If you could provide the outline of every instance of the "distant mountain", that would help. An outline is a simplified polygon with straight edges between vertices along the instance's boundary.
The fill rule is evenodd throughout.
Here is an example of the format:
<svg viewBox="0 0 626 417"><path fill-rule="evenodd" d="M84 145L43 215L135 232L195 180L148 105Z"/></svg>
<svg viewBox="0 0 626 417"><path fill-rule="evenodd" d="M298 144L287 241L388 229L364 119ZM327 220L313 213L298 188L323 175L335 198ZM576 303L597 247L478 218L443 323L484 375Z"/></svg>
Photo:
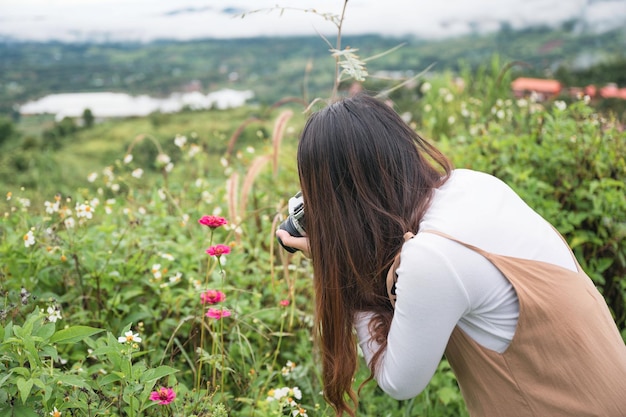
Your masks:
<svg viewBox="0 0 626 417"><path fill-rule="evenodd" d="M165 97L174 92L197 91L207 93L225 88L253 91L256 100L263 103L271 103L287 96L301 97L306 93L310 97L327 94L332 86L334 63L327 44L318 36L299 37L272 37L240 39L211 39L183 41L70 43L50 42L43 43L3 41L0 46L0 113L12 113L17 105L54 93L95 92L117 92ZM499 55L502 65L515 61L524 63L511 69L527 75L553 77L560 74L578 84L578 80L569 72L587 70L592 66L625 58L626 44L626 28L600 33L580 31L576 21L563 23L560 28L537 27L518 30L504 24L498 32L483 35L475 34L455 38L432 41L411 37L395 37L375 35L345 36L342 43L359 49L358 54L364 58L376 55L404 43L403 47L381 58L367 63L370 74L385 71L400 77L418 73L435 63L431 72L458 71L461 64L474 68L488 63L495 54ZM622 82L617 71L587 71L585 81L595 83ZM306 68L311 68L306 78Z"/></svg>

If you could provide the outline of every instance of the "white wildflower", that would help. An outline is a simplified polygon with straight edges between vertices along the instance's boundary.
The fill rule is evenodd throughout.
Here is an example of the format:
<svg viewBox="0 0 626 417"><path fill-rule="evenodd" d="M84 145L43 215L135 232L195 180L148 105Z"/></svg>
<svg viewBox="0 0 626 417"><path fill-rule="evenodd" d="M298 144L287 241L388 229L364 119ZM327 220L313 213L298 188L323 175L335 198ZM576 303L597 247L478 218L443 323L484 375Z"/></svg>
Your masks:
<svg viewBox="0 0 626 417"><path fill-rule="evenodd" d="M157 163L161 164L162 165L166 165L170 163L171 162L171 158L166 154L160 153L157 157L156 159Z"/></svg>
<svg viewBox="0 0 626 417"><path fill-rule="evenodd" d="M141 343L142 339L137 333L133 333L133 332L129 330L122 336L118 337L118 342L121 343Z"/></svg>
<svg viewBox="0 0 626 417"><path fill-rule="evenodd" d="M80 218L92 219L93 215L93 208L87 203L83 203L85 204L77 204L75 209L76 211L76 216Z"/></svg>
<svg viewBox="0 0 626 417"><path fill-rule="evenodd" d="M53 202L55 203L48 202L50 201L45 201L44 204L46 213L51 214L52 214L59 211L60 202L58 201Z"/></svg>
<svg viewBox="0 0 626 417"><path fill-rule="evenodd" d="M34 235L33 230L29 230L23 237L25 247L27 248L35 244L35 239Z"/></svg>
<svg viewBox="0 0 626 417"><path fill-rule="evenodd" d="M301 390L297 387L294 387L290 389L289 394L290 395L299 400L302 399L302 394Z"/></svg>
<svg viewBox="0 0 626 417"><path fill-rule="evenodd" d="M66 228L67 229L71 229L75 227L75 221L73 217L69 217L64 220L64 224Z"/></svg>
<svg viewBox="0 0 626 417"><path fill-rule="evenodd" d="M160 256L164 259L171 261L173 261L175 260L174 256L168 253L161 253Z"/></svg>
<svg viewBox="0 0 626 417"><path fill-rule="evenodd" d="M58 320L62 319L62 317L59 309L54 306L49 306L47 309L48 319L49 321L54 323Z"/></svg>
<svg viewBox="0 0 626 417"><path fill-rule="evenodd" d="M162 199L162 201L166 200L167 196L165 191L161 188L160 187L157 191L157 193L161 201Z"/></svg>
<svg viewBox="0 0 626 417"><path fill-rule="evenodd" d="M169 281L172 285L176 284L180 282L182 277L182 273L181 272L177 272L174 276L169 277Z"/></svg>
<svg viewBox="0 0 626 417"><path fill-rule="evenodd" d="M159 279L162 277L161 268L161 264L157 264L159 263L152 265L151 271L155 279Z"/></svg>
<svg viewBox="0 0 626 417"><path fill-rule="evenodd" d="M305 409L301 407L297 407L296 409L292 410L292 417L308 417L308 415Z"/></svg>
<svg viewBox="0 0 626 417"><path fill-rule="evenodd" d="M113 168L110 166L106 167L105 167L102 172L109 182L114 180L114 177Z"/></svg>
<svg viewBox="0 0 626 417"><path fill-rule="evenodd" d="M187 138L186 136L178 135L178 133L174 139L174 141L175 145L180 148L183 148L187 142Z"/></svg>
<svg viewBox="0 0 626 417"><path fill-rule="evenodd" d="M201 151L201 147L195 144L191 144L189 148L188 154L191 159L193 157Z"/></svg>

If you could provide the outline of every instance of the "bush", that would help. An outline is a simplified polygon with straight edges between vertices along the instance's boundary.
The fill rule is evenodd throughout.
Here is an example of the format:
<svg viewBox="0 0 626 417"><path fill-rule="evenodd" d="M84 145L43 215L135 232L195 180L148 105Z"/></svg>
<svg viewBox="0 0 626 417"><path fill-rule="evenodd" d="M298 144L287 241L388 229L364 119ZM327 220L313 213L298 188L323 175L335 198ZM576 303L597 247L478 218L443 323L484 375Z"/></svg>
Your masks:
<svg viewBox="0 0 626 417"><path fill-rule="evenodd" d="M426 136L433 137L445 153L451 156L456 166L470 168L490 173L503 180L515 189L525 201L558 229L568 241L581 265L594 281L606 299L618 325L626 339L626 220L626 136L620 123L613 118L596 113L583 99L567 105L563 101L537 103L528 98L519 99L503 96L490 100L487 92L479 99L462 90L451 91L443 86L425 96L421 109L429 109L423 123ZM482 85L481 80L470 77L465 80L465 85Z"/></svg>

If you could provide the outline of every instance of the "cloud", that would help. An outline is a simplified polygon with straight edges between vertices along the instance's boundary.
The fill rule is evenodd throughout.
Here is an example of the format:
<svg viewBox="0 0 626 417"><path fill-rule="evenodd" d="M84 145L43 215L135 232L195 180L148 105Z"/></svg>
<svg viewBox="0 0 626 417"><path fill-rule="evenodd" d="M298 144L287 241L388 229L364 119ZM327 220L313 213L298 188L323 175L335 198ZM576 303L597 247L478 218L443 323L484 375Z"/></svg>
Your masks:
<svg viewBox="0 0 626 417"><path fill-rule="evenodd" d="M185 40L204 37L221 38L298 35L335 34L337 29L332 19L341 13L342 4L339 0L293 1L265 0L181 0L174 3L169 0L3 0L0 4L1 25L0 36L39 41L51 40L82 41L89 39L147 41L160 38ZM557 25L570 19L580 19L585 27L601 30L624 26L626 22L626 0L449 0L434 2L411 0L349 0L343 28L345 34L377 33L387 35L413 35L429 38L447 37L475 31L490 31L499 29L501 22L508 22L514 29L533 25ZM281 10L275 8L277 4L285 7ZM294 3L301 5L293 8Z"/></svg>

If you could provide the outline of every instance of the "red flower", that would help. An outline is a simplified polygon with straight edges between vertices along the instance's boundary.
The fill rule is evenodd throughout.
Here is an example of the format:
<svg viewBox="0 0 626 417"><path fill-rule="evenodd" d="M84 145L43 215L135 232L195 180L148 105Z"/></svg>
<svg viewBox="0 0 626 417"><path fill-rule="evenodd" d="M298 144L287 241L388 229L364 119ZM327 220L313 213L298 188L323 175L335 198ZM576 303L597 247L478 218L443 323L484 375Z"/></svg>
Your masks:
<svg viewBox="0 0 626 417"><path fill-rule="evenodd" d="M149 399L153 401L157 402L161 405L167 405L171 403L176 397L176 393L170 388L162 387L155 391L151 392Z"/></svg>
<svg viewBox="0 0 626 417"><path fill-rule="evenodd" d="M198 221L199 224L206 226L212 229L214 229L227 224L228 223L226 219L222 217L218 216L208 215L203 215Z"/></svg>
<svg viewBox="0 0 626 417"><path fill-rule="evenodd" d="M290 300L288 299L284 299L279 302L280 306L285 307L289 306L290 304Z"/></svg>
<svg viewBox="0 0 626 417"><path fill-rule="evenodd" d="M226 297L224 293L220 291L216 290L208 290L203 293L200 296L202 304L210 304L212 305L220 302L225 300Z"/></svg>
<svg viewBox="0 0 626 417"><path fill-rule="evenodd" d="M220 244L209 247L205 252L211 256L221 257L219 256L223 255L230 254L231 247L226 245Z"/></svg>
<svg viewBox="0 0 626 417"><path fill-rule="evenodd" d="M224 317L228 317L232 314L229 310L225 309L221 309L209 308L205 316L216 319L220 319Z"/></svg>

